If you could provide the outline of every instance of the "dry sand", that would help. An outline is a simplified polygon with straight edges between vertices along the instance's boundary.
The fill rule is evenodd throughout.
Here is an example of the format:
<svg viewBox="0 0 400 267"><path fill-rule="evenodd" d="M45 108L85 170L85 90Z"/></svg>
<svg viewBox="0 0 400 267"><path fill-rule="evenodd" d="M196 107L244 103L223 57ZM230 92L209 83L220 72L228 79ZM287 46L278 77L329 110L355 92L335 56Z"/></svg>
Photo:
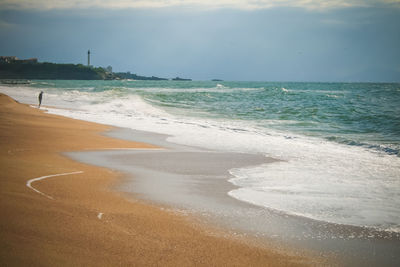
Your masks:
<svg viewBox="0 0 400 267"><path fill-rule="evenodd" d="M221 235L210 235L211 228L196 227L189 218L172 213L146 203L130 201L109 189L122 175L107 169L85 165L62 156L59 152L111 148L155 148L147 144L125 141L99 135L111 127L47 114L42 111L17 102L5 95L0 94L0 227L0 265L5 266L75 266L79 265L102 266L129 265L141 266L145 265L182 266L200 265L209 266L277 266L308 265L309 261L302 257L289 256L285 253L230 238L225 238ZM34 191L26 186L27 181L32 178L76 171L84 173L53 177L32 183L33 187L55 199L50 199ZM102 213L101 219L97 216Z"/></svg>

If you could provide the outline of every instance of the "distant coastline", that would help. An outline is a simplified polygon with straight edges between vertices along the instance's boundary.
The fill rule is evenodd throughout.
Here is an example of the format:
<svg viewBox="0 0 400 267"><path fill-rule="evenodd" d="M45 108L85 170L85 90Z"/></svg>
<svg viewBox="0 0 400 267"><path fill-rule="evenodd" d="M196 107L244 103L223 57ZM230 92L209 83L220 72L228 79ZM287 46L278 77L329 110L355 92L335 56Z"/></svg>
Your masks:
<svg viewBox="0 0 400 267"><path fill-rule="evenodd" d="M105 71L104 69L85 66L81 64L60 64L44 62L46 63L15 61L13 62L0 62L0 79L36 79L51 80L55 79L66 80L100 80L115 79L114 75Z"/></svg>
<svg viewBox="0 0 400 267"><path fill-rule="evenodd" d="M10 80L9 84L14 84L12 80L92 80L120 80L124 79L141 80L151 80L155 81L164 80L168 80L170 79L153 76L150 77L142 76L128 72L113 72L107 68L88 66L81 64L64 64L45 62L38 62L37 58L25 59L19 59L14 56L0 56L0 80ZM171 80L178 81L191 81L191 79L184 79L177 77Z"/></svg>
<svg viewBox="0 0 400 267"><path fill-rule="evenodd" d="M152 76L151 77L141 76L136 74L132 74L129 72L116 72L112 74L116 76L116 79L124 79L141 80L168 80L167 78L163 78Z"/></svg>

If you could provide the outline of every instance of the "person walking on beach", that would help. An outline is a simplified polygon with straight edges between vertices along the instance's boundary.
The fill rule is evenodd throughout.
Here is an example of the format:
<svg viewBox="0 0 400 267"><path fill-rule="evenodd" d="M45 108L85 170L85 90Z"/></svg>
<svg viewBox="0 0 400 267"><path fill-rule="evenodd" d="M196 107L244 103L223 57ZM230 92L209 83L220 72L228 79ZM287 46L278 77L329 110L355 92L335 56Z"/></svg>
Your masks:
<svg viewBox="0 0 400 267"><path fill-rule="evenodd" d="M38 108L40 108L42 100L43 95L43 91L41 91L38 97L39 103L39 104Z"/></svg>

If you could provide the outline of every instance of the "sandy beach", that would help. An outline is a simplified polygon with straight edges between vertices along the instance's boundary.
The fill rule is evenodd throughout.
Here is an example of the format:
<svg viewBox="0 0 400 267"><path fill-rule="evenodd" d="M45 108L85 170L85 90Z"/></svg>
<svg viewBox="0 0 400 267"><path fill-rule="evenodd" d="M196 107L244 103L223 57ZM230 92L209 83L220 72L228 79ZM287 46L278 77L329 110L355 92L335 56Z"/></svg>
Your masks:
<svg viewBox="0 0 400 267"><path fill-rule="evenodd" d="M125 148L153 149L158 147L147 144L121 140L100 135L111 127L47 114L40 110L17 102L5 95L0 94L0 134L1 154L0 205L1 219L0 236L1 242L0 263L4 266L83 266L148 265L181 266L199 265L214 266L287 266L310 265L313 261L304 257L297 256L270 248L260 247L250 242L227 237L211 227L199 227L189 218L140 201L127 200L120 194L110 190L123 175L108 169L83 164L72 160L60 154L61 152Z"/></svg>

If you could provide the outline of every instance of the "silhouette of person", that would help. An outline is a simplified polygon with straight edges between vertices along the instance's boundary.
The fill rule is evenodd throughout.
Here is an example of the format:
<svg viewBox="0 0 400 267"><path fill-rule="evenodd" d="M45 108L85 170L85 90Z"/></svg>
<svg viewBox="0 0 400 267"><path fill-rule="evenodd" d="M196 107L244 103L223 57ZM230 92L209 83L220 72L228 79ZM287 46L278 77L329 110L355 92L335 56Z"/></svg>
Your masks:
<svg viewBox="0 0 400 267"><path fill-rule="evenodd" d="M39 104L38 108L40 108L42 100L43 95L43 91L41 91L38 97L39 103Z"/></svg>

